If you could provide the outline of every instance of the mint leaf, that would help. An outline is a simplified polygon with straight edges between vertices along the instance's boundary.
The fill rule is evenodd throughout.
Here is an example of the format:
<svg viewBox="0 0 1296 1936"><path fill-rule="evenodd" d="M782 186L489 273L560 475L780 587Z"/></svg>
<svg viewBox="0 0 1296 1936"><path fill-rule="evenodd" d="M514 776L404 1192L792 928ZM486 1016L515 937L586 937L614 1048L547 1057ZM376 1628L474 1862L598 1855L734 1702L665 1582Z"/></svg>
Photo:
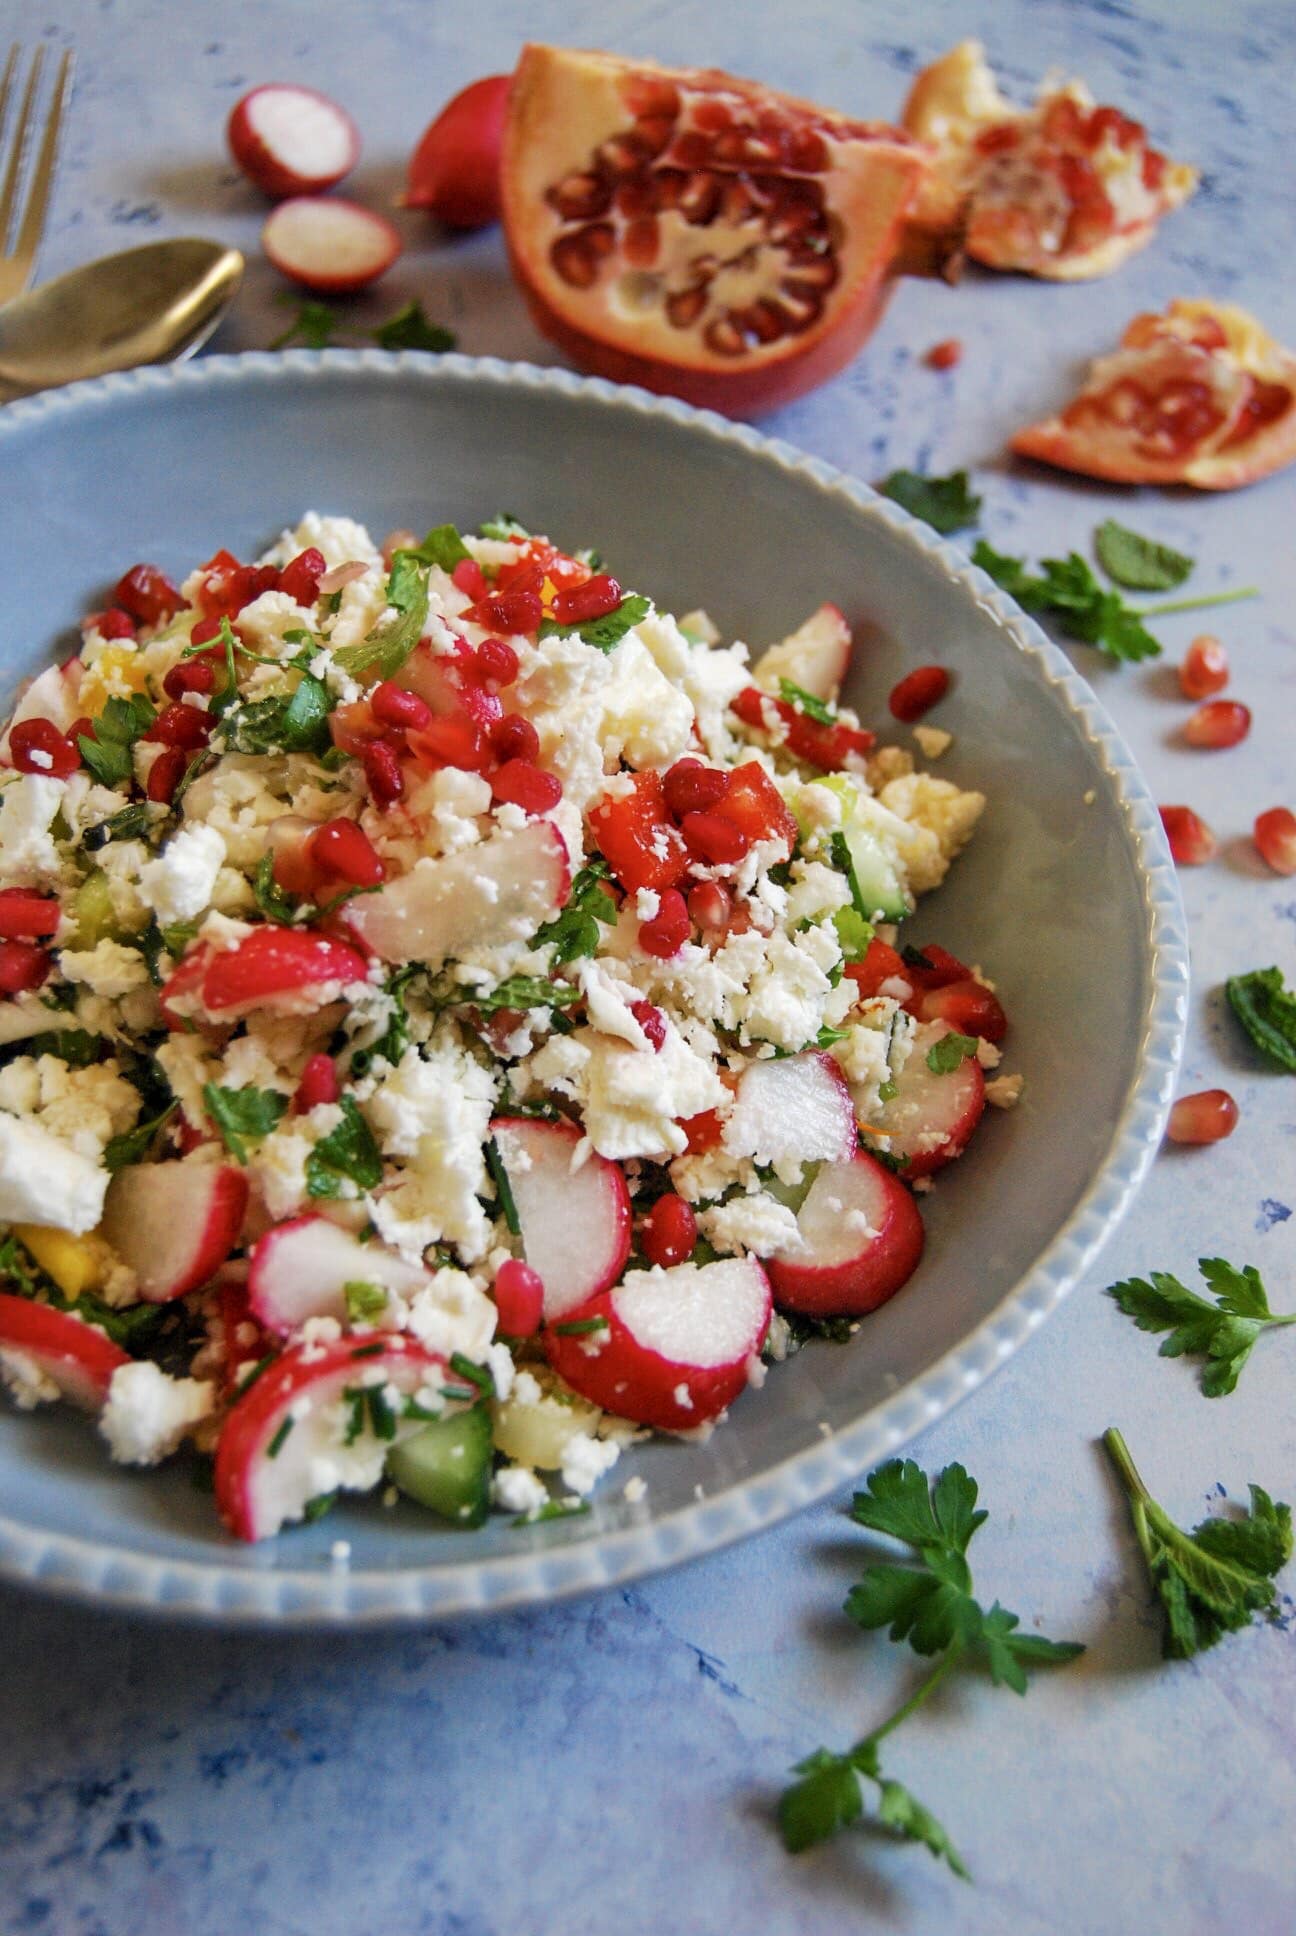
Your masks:
<svg viewBox="0 0 1296 1936"><path fill-rule="evenodd" d="M968 472L960 470L943 477L930 477L903 469L892 472L878 487L881 493L942 534L947 535L976 523L980 513L982 498L970 490Z"/></svg>
<svg viewBox="0 0 1296 1936"><path fill-rule="evenodd" d="M967 1057L975 1056L977 1049L977 1039L951 1030L935 1042L927 1051L926 1066L932 1073L940 1075L954 1073Z"/></svg>
<svg viewBox="0 0 1296 1936"><path fill-rule="evenodd" d="M1147 538L1109 518L1099 526L1095 534L1095 553L1102 568L1115 583L1127 589L1157 591L1178 587L1189 575L1195 562L1191 557L1157 541Z"/></svg>
<svg viewBox="0 0 1296 1936"><path fill-rule="evenodd" d="M155 1116L139 1124L132 1130L110 1138L105 1147L102 1162L110 1174L115 1174L120 1170L145 1159L159 1131L179 1106L176 1101L172 1101Z"/></svg>
<svg viewBox="0 0 1296 1936"><path fill-rule="evenodd" d="M360 1193L375 1188L382 1181L383 1165L380 1151L370 1128L352 1097L344 1096L340 1104L343 1114L343 1121L316 1143L306 1163L307 1193L311 1198L338 1198L344 1194L343 1183L350 1180Z"/></svg>
<svg viewBox="0 0 1296 1936"><path fill-rule="evenodd" d="M418 300L412 300L373 332L374 340L382 347L389 350L416 350L436 353L454 350L458 339L453 332L429 320Z"/></svg>
<svg viewBox="0 0 1296 1936"><path fill-rule="evenodd" d="M1256 1047L1273 1063L1287 1072L1296 1073L1296 998L1286 987L1282 973L1276 966L1229 978L1226 984L1226 993L1231 1008Z"/></svg>
<svg viewBox="0 0 1296 1936"><path fill-rule="evenodd" d="M430 530L420 545L401 552L397 556L414 559L425 565L438 567L451 574L456 565L471 556L457 528L452 524L447 523Z"/></svg>
<svg viewBox="0 0 1296 1936"><path fill-rule="evenodd" d="M616 609L600 618L582 623L560 624L552 620L542 621L539 638L579 636L584 642L601 650L610 651L628 632L648 615L652 608L650 599L632 593L624 598Z"/></svg>
<svg viewBox="0 0 1296 1936"><path fill-rule="evenodd" d="M333 701L324 683L305 671L293 693L242 704L228 716L226 728L231 749L243 753L297 752L321 753L331 745L328 723Z"/></svg>
<svg viewBox="0 0 1296 1936"><path fill-rule="evenodd" d="M518 975L507 979L488 992L465 994L465 998L484 1013L506 1010L525 1010L536 1007L565 1008L581 999L580 990L568 983Z"/></svg>
<svg viewBox="0 0 1296 1936"><path fill-rule="evenodd" d="M554 964L559 965L597 953L600 925L616 924L617 908L601 884L610 879L610 869L604 860L596 858L577 872L566 904L559 914L538 930L531 945L536 948L550 944L554 945Z"/></svg>
<svg viewBox="0 0 1296 1936"><path fill-rule="evenodd" d="M83 834L81 844L85 851L94 853L113 841L137 838L147 834L158 818L152 804L147 801L138 801L124 807L87 829Z"/></svg>
<svg viewBox="0 0 1296 1936"><path fill-rule="evenodd" d="M387 590L388 603L396 609L394 617L380 621L360 643L333 653L335 663L356 680L371 676L371 683L393 678L420 642L428 615L428 590L426 570L421 569L413 552L396 552Z"/></svg>
<svg viewBox="0 0 1296 1936"><path fill-rule="evenodd" d="M209 1082L202 1087L205 1106L226 1147L242 1166L248 1162L247 1141L259 1141L273 1131L287 1109L288 1098L276 1091L249 1086L238 1088L223 1087Z"/></svg>
<svg viewBox="0 0 1296 1936"><path fill-rule="evenodd" d="M78 747L84 762L101 784L115 789L130 784L133 779L132 747L154 723L156 712L151 703L140 694L129 698L111 697L94 723L93 733L78 735Z"/></svg>

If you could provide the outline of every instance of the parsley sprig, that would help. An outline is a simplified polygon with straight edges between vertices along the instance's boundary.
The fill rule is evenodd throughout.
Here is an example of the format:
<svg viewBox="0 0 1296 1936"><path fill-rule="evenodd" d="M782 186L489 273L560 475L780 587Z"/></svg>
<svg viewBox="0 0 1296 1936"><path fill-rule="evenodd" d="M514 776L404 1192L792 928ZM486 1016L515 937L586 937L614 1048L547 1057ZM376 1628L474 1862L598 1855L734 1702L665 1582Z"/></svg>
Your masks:
<svg viewBox="0 0 1296 1936"><path fill-rule="evenodd" d="M1139 1329L1150 1333L1167 1332L1158 1354L1165 1357L1192 1356L1206 1360L1201 1377L1201 1390L1210 1398L1232 1392L1256 1342L1264 1330L1296 1323L1296 1313L1272 1314L1260 1274L1250 1265L1240 1270L1220 1258L1200 1258L1199 1270L1215 1298L1214 1303L1189 1290L1173 1274L1153 1272L1148 1279L1125 1280L1108 1287L1108 1293Z"/></svg>
<svg viewBox="0 0 1296 1936"><path fill-rule="evenodd" d="M862 1780L872 1781L878 1790L878 1820L904 1838L919 1841L965 1880L969 1874L943 1825L905 1786L882 1773L880 1744L925 1704L956 1668L980 1665L988 1670L993 1683L1025 1693L1030 1668L1069 1661L1083 1651L1081 1645L1020 1633L1018 1617L995 1603L987 1610L974 1598L966 1549L988 1514L977 1507L978 1487L961 1465L947 1466L933 1482L913 1460L892 1460L871 1475L866 1491L855 1495L851 1516L859 1525L909 1545L914 1557L906 1563L873 1562L847 1597L845 1612L864 1629L888 1628L892 1639L907 1641L920 1656L937 1659L933 1669L895 1712L843 1754L820 1748L794 1768L800 1778L783 1794L778 1818L786 1847L795 1853L828 1838L863 1814Z"/></svg>
<svg viewBox="0 0 1296 1936"><path fill-rule="evenodd" d="M942 535L947 535L977 523L983 499L971 490L967 471L961 469L945 477L927 476L900 468L890 473L878 487L881 493L899 504L912 515L926 522Z"/></svg>
<svg viewBox="0 0 1296 1936"><path fill-rule="evenodd" d="M610 879L610 869L604 860L596 858L577 872L566 904L559 914L539 929L531 945L536 948L550 944L554 946L554 965L560 965L597 952L600 924L615 924L617 916L616 906L601 884Z"/></svg>
<svg viewBox="0 0 1296 1936"><path fill-rule="evenodd" d="M1247 1626L1257 1614L1272 1617L1276 1609L1274 1578L1291 1557L1293 1545L1290 1507L1274 1501L1261 1487L1250 1485L1250 1508L1244 1517L1206 1519L1189 1534L1174 1523L1149 1492L1133 1462L1120 1431L1111 1426L1102 1437L1128 1497L1136 1535L1166 1619L1162 1650L1167 1658L1187 1659L1214 1646L1225 1634Z"/></svg>
<svg viewBox="0 0 1296 1936"><path fill-rule="evenodd" d="M429 319L418 301L414 299L368 333L379 346L390 350L411 349L438 352L453 350L458 342L454 333ZM328 304L314 299L298 304L296 315L286 329L269 344L270 349L279 349L294 343L306 348L319 349L335 344L341 318L339 312ZM292 296L285 296L284 301L293 302Z"/></svg>
<svg viewBox="0 0 1296 1936"><path fill-rule="evenodd" d="M1296 1073L1296 995L1287 989L1281 972L1275 965L1230 978L1226 984L1226 995L1233 1012L1255 1045L1272 1064L1291 1073Z"/></svg>

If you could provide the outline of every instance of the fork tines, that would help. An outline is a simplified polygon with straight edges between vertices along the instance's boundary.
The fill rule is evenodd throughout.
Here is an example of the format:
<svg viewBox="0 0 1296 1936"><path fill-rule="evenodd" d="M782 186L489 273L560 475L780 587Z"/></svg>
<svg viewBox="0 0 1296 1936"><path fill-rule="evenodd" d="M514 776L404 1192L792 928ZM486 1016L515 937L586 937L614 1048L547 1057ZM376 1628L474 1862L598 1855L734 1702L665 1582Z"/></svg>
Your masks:
<svg viewBox="0 0 1296 1936"><path fill-rule="evenodd" d="M16 42L10 49L0 79L0 163L5 168L0 183L0 302L20 292L30 281L36 250L44 225L53 182L62 121L70 89L72 54L68 49L59 60L39 142L26 184L25 204L22 197L28 152L37 135L39 102L46 51L44 44L36 47L22 92L16 120L10 137L10 108L16 97L22 49ZM8 163L2 162L8 140Z"/></svg>

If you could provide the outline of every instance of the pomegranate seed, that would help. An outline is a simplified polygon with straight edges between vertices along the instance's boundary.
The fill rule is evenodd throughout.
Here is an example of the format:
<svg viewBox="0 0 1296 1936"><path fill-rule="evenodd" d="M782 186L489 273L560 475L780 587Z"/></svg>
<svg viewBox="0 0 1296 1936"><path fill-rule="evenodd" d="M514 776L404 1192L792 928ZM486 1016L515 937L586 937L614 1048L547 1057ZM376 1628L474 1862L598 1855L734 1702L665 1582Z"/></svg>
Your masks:
<svg viewBox="0 0 1296 1936"><path fill-rule="evenodd" d="M216 683L216 672L214 664L209 659L196 658L179 662L168 670L163 681L163 689L169 698L178 701L187 693L212 694Z"/></svg>
<svg viewBox="0 0 1296 1936"><path fill-rule="evenodd" d="M113 603L138 622L152 625L170 618L184 603L179 591L160 569L153 565L141 563L133 567L119 581L113 592Z"/></svg>
<svg viewBox="0 0 1296 1936"><path fill-rule="evenodd" d="M630 1012L639 1023L644 1034L655 1052L660 1052L665 1045L667 1034L665 1020L661 1010L645 999L630 1004Z"/></svg>
<svg viewBox="0 0 1296 1936"><path fill-rule="evenodd" d="M13 765L21 772L67 779L81 764L80 750L70 738L61 733L51 720L43 718L23 720L11 728L10 735L10 755Z"/></svg>
<svg viewBox="0 0 1296 1936"><path fill-rule="evenodd" d="M658 913L640 924L638 935L639 946L647 953L657 958L667 959L677 953L689 937L690 925L687 907L683 896L677 889L667 888L660 892Z"/></svg>
<svg viewBox="0 0 1296 1936"><path fill-rule="evenodd" d="M0 943L0 995L13 996L39 987L46 979L52 966L52 959L44 949L29 941L18 939L2 939Z"/></svg>
<svg viewBox="0 0 1296 1936"><path fill-rule="evenodd" d="M188 755L179 747L167 747L155 758L149 769L145 786L146 797L151 801L170 806L188 763Z"/></svg>
<svg viewBox="0 0 1296 1936"><path fill-rule="evenodd" d="M211 715L181 702L173 702L161 710L153 724L143 736L146 741L193 751L205 745L216 722Z"/></svg>
<svg viewBox="0 0 1296 1936"><path fill-rule="evenodd" d="M502 717L491 730L491 745L502 761L518 759L534 764L539 758L540 744L538 732L531 722L520 714L509 714Z"/></svg>
<svg viewBox="0 0 1296 1936"><path fill-rule="evenodd" d="M639 1248L651 1265L667 1268L683 1263L691 1256L697 1240L697 1228L695 1214L690 1204L677 1194L669 1193L658 1199L644 1220L639 1237Z"/></svg>
<svg viewBox="0 0 1296 1936"><path fill-rule="evenodd" d="M421 759L432 764L452 766L471 771L481 771L489 762L489 750L485 737L472 721L461 716L447 715L430 718L427 724L414 735L410 743L412 751Z"/></svg>
<svg viewBox="0 0 1296 1936"><path fill-rule="evenodd" d="M746 831L721 815L705 812L689 812L684 815L681 826L685 841L691 852L711 864L728 864L741 860L750 849L751 837Z"/></svg>
<svg viewBox="0 0 1296 1936"><path fill-rule="evenodd" d="M889 695L889 709L895 718L905 723L915 721L946 695L950 682L950 675L944 667L928 665L917 668L898 682Z"/></svg>
<svg viewBox="0 0 1296 1936"><path fill-rule="evenodd" d="M57 929L60 917L57 900L23 888L16 887L0 890L0 937L32 940L52 936Z"/></svg>
<svg viewBox="0 0 1296 1936"><path fill-rule="evenodd" d="M559 591L552 600L552 613L556 621L562 624L577 624L586 623L607 615L616 610L622 602L620 583L608 574L596 574L581 585L569 587Z"/></svg>
<svg viewBox="0 0 1296 1936"><path fill-rule="evenodd" d="M486 594L461 615L464 619L494 631L515 635L536 633L543 617L542 603L538 590L509 590Z"/></svg>
<svg viewBox="0 0 1296 1936"><path fill-rule="evenodd" d="M1199 707L1184 724L1183 733L1185 741L1195 748L1217 750L1234 746L1246 737L1251 727L1251 714L1249 708L1237 701L1211 700Z"/></svg>
<svg viewBox="0 0 1296 1936"><path fill-rule="evenodd" d="M688 912L692 921L702 930L723 931L728 927L732 915L733 900L729 889L721 882L708 881L698 883L690 890L687 901Z"/></svg>
<svg viewBox="0 0 1296 1936"><path fill-rule="evenodd" d="M90 622L105 640L133 639L136 634L136 625L129 613L116 606L96 615Z"/></svg>
<svg viewBox="0 0 1296 1936"><path fill-rule="evenodd" d="M1239 1108L1232 1096L1223 1089L1211 1089L1182 1097L1175 1103L1170 1113L1167 1133L1171 1141L1181 1144L1203 1145L1219 1141L1231 1134L1239 1119Z"/></svg>
<svg viewBox="0 0 1296 1936"><path fill-rule="evenodd" d="M321 826L311 841L311 856L326 872L356 887L369 888L381 885L386 876L385 866L364 830L353 819L337 818Z"/></svg>
<svg viewBox="0 0 1296 1936"><path fill-rule="evenodd" d="M485 597L489 589L481 565L473 558L464 558L456 564L451 575L452 581L457 588L475 602Z"/></svg>
<svg viewBox="0 0 1296 1936"><path fill-rule="evenodd" d="M1229 672L1227 653L1219 639L1208 633L1194 637L1178 670L1179 683L1185 698L1201 700L1224 689L1228 682Z"/></svg>
<svg viewBox="0 0 1296 1936"><path fill-rule="evenodd" d="M404 779L395 750L383 740L375 740L365 746L361 758L371 795L380 808L386 808L401 798L404 792Z"/></svg>
<svg viewBox="0 0 1296 1936"><path fill-rule="evenodd" d="M958 365L963 356L963 346L961 340L952 338L943 340L932 346L927 353L925 360L929 368L938 371L948 370Z"/></svg>
<svg viewBox="0 0 1296 1936"><path fill-rule="evenodd" d="M544 1285L538 1273L526 1263L516 1259L508 1259L500 1267L495 1279L494 1294L497 1307L499 1331L511 1337L525 1337L533 1335L540 1325L543 1313Z"/></svg>
<svg viewBox="0 0 1296 1936"><path fill-rule="evenodd" d="M717 769L707 767L692 757L678 760L663 777L663 793L668 807L677 820L692 812L705 812L723 799L728 789L728 775Z"/></svg>
<svg viewBox="0 0 1296 1936"><path fill-rule="evenodd" d="M317 1052L308 1057L293 1099L293 1111L297 1114L305 1114L317 1106L337 1103L340 1095L340 1085L333 1059L324 1052Z"/></svg>
<svg viewBox="0 0 1296 1936"><path fill-rule="evenodd" d="M1200 865L1212 859L1217 850L1217 841L1212 831L1191 808L1184 806L1167 806L1159 809L1172 856L1177 865Z"/></svg>
<svg viewBox="0 0 1296 1936"><path fill-rule="evenodd" d="M1255 844L1262 858L1274 872L1286 876L1296 873L1296 815L1286 807L1275 807L1260 814L1255 820L1253 834Z"/></svg>
<svg viewBox="0 0 1296 1936"><path fill-rule="evenodd" d="M556 777L524 759L514 758L506 761L490 778L492 793L496 800L517 804L530 816L541 815L557 805L562 796L561 782Z"/></svg>
<svg viewBox="0 0 1296 1936"><path fill-rule="evenodd" d="M202 618L195 623L190 634L190 644L195 646L209 643L220 638L222 623L222 614Z"/></svg>
<svg viewBox="0 0 1296 1936"><path fill-rule="evenodd" d="M279 575L278 589L290 596L299 606L312 607L319 596L319 581L327 569L327 561L316 547L308 547L294 557Z"/></svg>
<svg viewBox="0 0 1296 1936"><path fill-rule="evenodd" d="M389 681L382 681L370 692L369 701L374 717L384 725L402 729L423 730L433 718L430 706L418 695Z"/></svg>
<svg viewBox="0 0 1296 1936"><path fill-rule="evenodd" d="M505 640L489 637L476 648L476 659L480 674L500 687L512 685L519 677L520 665L517 653Z"/></svg>

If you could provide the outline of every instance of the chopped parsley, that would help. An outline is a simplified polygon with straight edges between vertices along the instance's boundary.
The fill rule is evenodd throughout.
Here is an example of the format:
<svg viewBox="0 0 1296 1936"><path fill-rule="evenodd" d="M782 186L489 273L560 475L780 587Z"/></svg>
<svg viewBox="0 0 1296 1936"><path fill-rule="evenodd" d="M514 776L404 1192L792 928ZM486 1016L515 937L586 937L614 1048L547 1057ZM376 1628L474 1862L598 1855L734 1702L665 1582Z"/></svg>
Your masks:
<svg viewBox="0 0 1296 1936"><path fill-rule="evenodd" d="M420 545L403 550L397 556L412 559L428 566L436 566L447 572L453 572L455 566L471 556L458 530L453 524L447 523L430 530Z"/></svg>
<svg viewBox="0 0 1296 1936"><path fill-rule="evenodd" d="M977 1039L951 1030L928 1048L925 1065L933 1074L942 1075L952 1073L958 1069L966 1058L975 1056L977 1049Z"/></svg>
<svg viewBox="0 0 1296 1936"><path fill-rule="evenodd" d="M351 1323L371 1322L382 1316L386 1309L388 1300L386 1290L380 1285L366 1281L347 1281L343 1286L346 1314Z"/></svg>
<svg viewBox="0 0 1296 1936"><path fill-rule="evenodd" d="M616 906L602 884L610 879L610 870L603 858L596 858L577 872L566 904L559 914L539 929L532 944L536 948L553 944L555 965L562 965L580 957L594 955L598 949L600 924L614 925L617 918Z"/></svg>
<svg viewBox="0 0 1296 1936"><path fill-rule="evenodd" d="M110 1138L105 1147L102 1161L109 1174L116 1174L119 1170L143 1161L147 1155L158 1133L179 1106L173 1099L158 1113L129 1131Z"/></svg>
<svg viewBox="0 0 1296 1936"><path fill-rule="evenodd" d="M438 353L454 350L457 344L456 334L427 318L419 301L413 299L373 332L374 341L381 347L390 350L415 350Z"/></svg>
<svg viewBox="0 0 1296 1936"><path fill-rule="evenodd" d="M372 1131L352 1097L344 1095L340 1104L344 1120L317 1142L306 1161L307 1194L313 1198L338 1198L344 1195L344 1184L349 1181L361 1192L376 1188L382 1182L383 1168L382 1157Z"/></svg>
<svg viewBox="0 0 1296 1936"><path fill-rule="evenodd" d="M970 489L968 472L960 470L943 477L930 477L901 468L892 472L878 487L881 493L899 504L912 515L927 523L940 534L947 535L977 523L983 499Z"/></svg>
<svg viewBox="0 0 1296 1936"><path fill-rule="evenodd" d="M303 347L318 349L326 347L333 341L337 320L336 312L327 304L313 300L300 303L293 320L280 336L272 340L269 346L273 351L295 343ZM289 294L282 299L290 303L294 300Z"/></svg>
<svg viewBox="0 0 1296 1936"><path fill-rule="evenodd" d="M323 753L331 744L328 723L333 704L327 685L303 668L299 682L293 693L242 703L231 713L226 728L229 744L237 752L248 754L278 752Z"/></svg>
<svg viewBox="0 0 1296 1936"><path fill-rule="evenodd" d="M388 603L393 609L393 616L379 621L362 642L334 653L335 664L355 679L371 678L373 682L390 679L399 671L418 644L427 622L429 603L427 571L412 552L396 552L387 588Z"/></svg>
<svg viewBox="0 0 1296 1936"><path fill-rule="evenodd" d="M149 700L140 694L128 698L111 697L95 721L92 734L78 734L78 746L84 763L100 783L111 788L120 788L132 782L134 773L132 751L134 745L154 723L157 713Z"/></svg>
<svg viewBox="0 0 1296 1936"><path fill-rule="evenodd" d="M113 841L134 838L147 834L157 818L150 802L142 801L129 804L86 830L82 838L82 848L88 852L96 852Z"/></svg>
<svg viewBox="0 0 1296 1936"><path fill-rule="evenodd" d="M599 618L582 622L565 624L549 619L542 621L538 637L579 637L587 644L608 652L624 638L627 633L649 615L652 608L651 600L633 593L623 598L615 610Z"/></svg>
<svg viewBox="0 0 1296 1936"><path fill-rule="evenodd" d="M241 1166L248 1162L247 1142L261 1140L275 1129L288 1107L288 1098L276 1091L249 1086L231 1089L208 1081L203 1087L204 1104L227 1149Z"/></svg>

